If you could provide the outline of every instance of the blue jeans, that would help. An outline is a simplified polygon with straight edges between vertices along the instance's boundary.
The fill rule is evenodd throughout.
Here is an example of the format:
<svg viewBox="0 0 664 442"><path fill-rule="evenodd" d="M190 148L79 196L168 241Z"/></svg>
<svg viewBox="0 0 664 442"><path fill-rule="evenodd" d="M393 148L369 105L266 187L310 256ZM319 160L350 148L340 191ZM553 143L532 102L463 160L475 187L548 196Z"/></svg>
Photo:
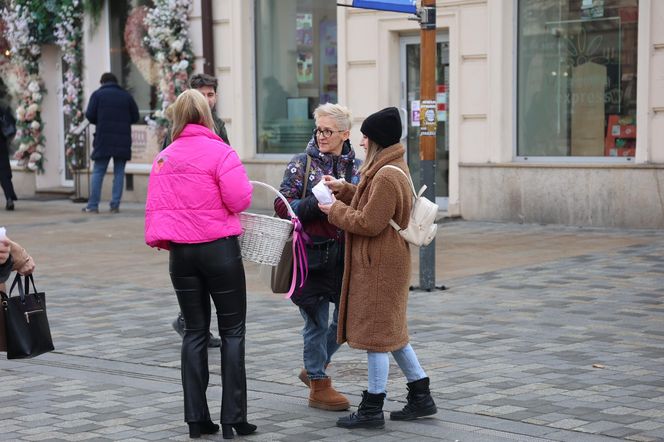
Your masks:
<svg viewBox="0 0 664 442"><path fill-rule="evenodd" d="M105 175L111 158L102 158L94 161L90 192L87 208L92 209L97 209L101 198L101 193L103 181ZM124 176L125 166L127 161L122 159L113 158L113 166L114 174L112 192L112 198L110 204L111 209L119 207L124 185Z"/></svg>
<svg viewBox="0 0 664 442"><path fill-rule="evenodd" d="M368 392L374 394L386 393L387 382L389 371L389 360L388 353L376 352L367 352L368 356ZM422 368L413 349L409 343L401 349L391 352L400 368L406 377L408 382L413 382L425 378L426 374Z"/></svg>
<svg viewBox="0 0 664 442"><path fill-rule="evenodd" d="M330 302L321 302L317 309L315 321L300 307L300 310L305 322L302 332L304 342L303 351L303 359L305 368L310 379L323 379L327 377L325 373L325 367L330 361L333 354L337 351L340 346L336 341L338 317L338 304L335 304L332 319L328 325Z"/></svg>

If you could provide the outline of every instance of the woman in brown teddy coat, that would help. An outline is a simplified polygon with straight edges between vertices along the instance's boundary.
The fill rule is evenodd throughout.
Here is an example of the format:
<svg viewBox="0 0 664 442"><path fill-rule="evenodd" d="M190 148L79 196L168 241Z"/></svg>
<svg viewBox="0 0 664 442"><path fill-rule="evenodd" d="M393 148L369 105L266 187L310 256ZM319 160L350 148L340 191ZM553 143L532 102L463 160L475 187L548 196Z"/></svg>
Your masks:
<svg viewBox="0 0 664 442"><path fill-rule="evenodd" d="M403 410L390 413L391 420L409 420L435 414L437 410L429 389L429 381L410 344L407 328L407 303L411 273L409 245L388 222L392 219L400 226L407 227L412 205L412 193L410 183L404 174L387 165L396 166L408 174L408 167L404 160L405 148L399 143L401 132L401 119L397 108L391 107L375 113L366 118L361 127L363 138L360 144L366 151L366 159L361 171L361 179L357 186L329 177L324 178L337 199L331 204L318 206L327 214L329 222L346 231L345 264L339 314L337 339L339 343L347 342L350 347L365 350L368 354L368 387L356 412L338 420L337 426L348 428L384 428L383 403L385 398L389 366L388 352L391 352L408 381L408 401Z"/></svg>

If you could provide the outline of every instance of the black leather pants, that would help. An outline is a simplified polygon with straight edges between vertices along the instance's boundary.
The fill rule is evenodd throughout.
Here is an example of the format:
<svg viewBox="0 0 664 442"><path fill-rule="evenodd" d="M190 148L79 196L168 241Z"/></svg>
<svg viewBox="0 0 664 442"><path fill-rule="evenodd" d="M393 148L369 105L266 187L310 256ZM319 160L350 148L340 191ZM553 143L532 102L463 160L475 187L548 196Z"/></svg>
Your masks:
<svg viewBox="0 0 664 442"><path fill-rule="evenodd" d="M202 244L171 244L169 271L185 323L185 332L182 344L181 359L181 372L184 395L185 422L211 421L206 395L209 378L208 357L208 345L210 320L210 297L214 302L217 314L221 344L222 390L221 423L228 424L247 422L247 409L245 353L246 285L240 249L237 237L229 237Z"/></svg>

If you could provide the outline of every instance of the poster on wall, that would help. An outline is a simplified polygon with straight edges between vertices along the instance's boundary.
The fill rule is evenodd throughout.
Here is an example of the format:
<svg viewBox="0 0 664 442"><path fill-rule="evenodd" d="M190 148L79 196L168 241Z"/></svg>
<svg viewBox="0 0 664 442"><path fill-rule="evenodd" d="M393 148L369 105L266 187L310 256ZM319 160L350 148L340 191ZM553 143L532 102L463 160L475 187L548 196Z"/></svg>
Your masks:
<svg viewBox="0 0 664 442"><path fill-rule="evenodd" d="M437 127L436 122L436 116L437 104L435 100L420 100L420 136L436 136Z"/></svg>
<svg viewBox="0 0 664 442"><path fill-rule="evenodd" d="M313 29L312 22L313 24L312 14L308 13L297 13L296 16L296 44L302 46L313 46Z"/></svg>
<svg viewBox="0 0 664 442"><path fill-rule="evenodd" d="M160 150L161 144L159 143L156 131L150 130L147 125L131 125L131 134L132 144L131 148L132 154L132 163L142 163L151 164Z"/></svg>
<svg viewBox="0 0 664 442"><path fill-rule="evenodd" d="M336 64L337 60L337 42L336 21L324 20L320 24L320 33L321 57L321 64L328 65Z"/></svg>
<svg viewBox="0 0 664 442"><path fill-rule="evenodd" d="M420 100L412 100L411 103L411 126L414 127L419 127L420 125Z"/></svg>
<svg viewBox="0 0 664 442"><path fill-rule="evenodd" d="M313 81L313 55L311 51L306 50L298 51L297 60L297 83L308 83Z"/></svg>
<svg viewBox="0 0 664 442"><path fill-rule="evenodd" d="M446 121L447 117L447 92L445 84L440 84L436 86L437 90L436 92L437 112L437 121L442 122Z"/></svg>
<svg viewBox="0 0 664 442"><path fill-rule="evenodd" d="M336 22L331 20L322 20L319 26L319 39L321 51L320 60L321 86L320 103L337 102L337 33Z"/></svg>

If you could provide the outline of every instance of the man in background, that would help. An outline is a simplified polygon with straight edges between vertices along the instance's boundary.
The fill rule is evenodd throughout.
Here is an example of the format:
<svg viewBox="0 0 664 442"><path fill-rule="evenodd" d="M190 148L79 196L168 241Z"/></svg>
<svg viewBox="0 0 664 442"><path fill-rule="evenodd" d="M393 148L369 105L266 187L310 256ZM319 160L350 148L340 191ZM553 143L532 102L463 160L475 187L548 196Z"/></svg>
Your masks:
<svg viewBox="0 0 664 442"><path fill-rule="evenodd" d="M200 92L205 96L211 109L215 127L215 132L226 144L230 145L224 122L219 118L216 111L218 79L210 75L202 73L193 74L189 81L189 88L198 90ZM172 142L171 138L170 129L166 134L162 147L162 150Z"/></svg>
<svg viewBox="0 0 664 442"><path fill-rule="evenodd" d="M91 158L94 162L88 204L82 211L88 213L99 213L98 207L101 197L102 184L111 158L113 159L113 171L114 175L110 208L110 213L118 213L124 185L124 174L126 162L131 159L131 125L138 122L139 116L137 104L129 93L118 84L117 77L112 73L104 73L100 78L101 87L94 92L90 98L86 112L86 117L91 123L96 125Z"/></svg>

